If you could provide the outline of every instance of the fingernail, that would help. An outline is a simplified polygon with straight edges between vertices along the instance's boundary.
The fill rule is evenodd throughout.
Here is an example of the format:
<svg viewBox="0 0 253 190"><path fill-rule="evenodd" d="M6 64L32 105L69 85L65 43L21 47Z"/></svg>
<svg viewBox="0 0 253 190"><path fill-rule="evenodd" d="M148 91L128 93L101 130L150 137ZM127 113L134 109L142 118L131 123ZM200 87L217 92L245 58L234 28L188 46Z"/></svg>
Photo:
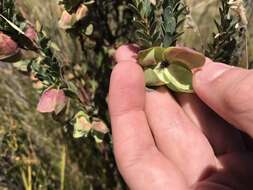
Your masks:
<svg viewBox="0 0 253 190"><path fill-rule="evenodd" d="M206 63L202 68L198 70L194 73L194 77L195 81L203 83L209 83L215 80L225 72L233 68L232 66L226 65L221 63L209 62L211 63Z"/></svg>
<svg viewBox="0 0 253 190"><path fill-rule="evenodd" d="M148 92L154 92L156 90L146 87L145 86L145 91Z"/></svg>

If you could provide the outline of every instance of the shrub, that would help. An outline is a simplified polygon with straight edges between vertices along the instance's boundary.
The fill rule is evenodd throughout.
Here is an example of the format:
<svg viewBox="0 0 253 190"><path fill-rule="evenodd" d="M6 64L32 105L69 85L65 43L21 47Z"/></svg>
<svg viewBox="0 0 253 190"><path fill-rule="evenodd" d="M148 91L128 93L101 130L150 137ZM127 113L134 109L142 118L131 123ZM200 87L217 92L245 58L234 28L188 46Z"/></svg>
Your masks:
<svg viewBox="0 0 253 190"><path fill-rule="evenodd" d="M194 53L187 49L178 47L184 45L195 49L215 60L238 66L248 68L253 60L249 50L248 42L253 39L247 37L253 34L248 23L252 17L249 11L244 7L252 1L232 0L221 0L218 12L214 5L215 1L208 4L200 4L197 0L192 2L176 0L151 1L147 0L118 0L114 1L106 0L62 0L56 3L56 1L0 0L0 60L9 63L23 74L27 76L40 96L37 107L37 111L50 114L61 126L61 139L67 147L68 158L78 165L78 172L85 173L86 183L75 188L114 189L126 188L117 171L112 154L112 147L110 130L110 122L108 114L107 101L110 74L115 63L113 57L115 50L121 45L127 43L136 43L145 51L140 52L140 62L144 67L147 78L151 75L159 79L158 84L165 84L172 90L183 92L191 92L191 62L187 63L187 68L180 66L176 66L178 81L183 83L187 81L187 86L177 86L168 81L161 81L159 77L167 72L159 73L156 67L147 66L145 60L150 59L159 66L174 59L168 54L172 51L182 51L184 56L189 53L192 57L197 56L201 59L202 55ZM32 184L33 189L39 189L39 185L46 184L42 189L55 189L71 183L65 180L63 174L61 178L48 176L51 182L45 181ZM43 179L47 177L39 172L35 174L29 174L31 164L23 164L22 171L28 171L27 176L34 180L38 173ZM29 190L24 172L20 176L12 180L22 180L25 188ZM162 54L167 51L168 60L161 60L154 55ZM46 172L51 171L46 165L40 167ZM66 156L66 148L62 153L62 161ZM210 28L210 20L214 20L210 30L214 33L207 32ZM201 7L202 12L193 8L197 5ZM26 133L21 130L20 137L24 135L27 140ZM149 84L157 85L157 81L149 81ZM208 13L209 8L215 17L211 17ZM24 143L25 148L33 143ZM64 163L61 167L63 173L65 167ZM7 187L11 188L11 183L7 183ZM67 180L71 180L70 176L66 175ZM81 150L81 146L89 150ZM15 152L13 154L24 154Z"/></svg>

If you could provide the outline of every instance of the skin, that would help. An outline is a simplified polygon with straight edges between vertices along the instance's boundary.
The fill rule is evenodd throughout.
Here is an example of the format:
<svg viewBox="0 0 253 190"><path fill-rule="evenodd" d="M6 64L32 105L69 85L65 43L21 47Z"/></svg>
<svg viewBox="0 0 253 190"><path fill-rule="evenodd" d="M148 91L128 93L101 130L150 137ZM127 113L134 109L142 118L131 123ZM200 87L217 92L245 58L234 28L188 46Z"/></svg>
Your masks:
<svg viewBox="0 0 253 190"><path fill-rule="evenodd" d="M176 190L240 190L253 189L253 154L250 148L252 141L250 137L246 138L239 130L253 137L253 129L252 125L253 119L253 71L230 67L220 63L215 63L207 58L204 66L198 71L194 73L193 84L196 94L171 94L167 89L162 87L155 90L145 89L143 72L141 67L137 64L136 57L137 48L132 45L124 45L118 49L115 56L117 64L113 70L110 83L109 106L112 128L115 158L119 169L130 189L137 190L171 189Z"/></svg>

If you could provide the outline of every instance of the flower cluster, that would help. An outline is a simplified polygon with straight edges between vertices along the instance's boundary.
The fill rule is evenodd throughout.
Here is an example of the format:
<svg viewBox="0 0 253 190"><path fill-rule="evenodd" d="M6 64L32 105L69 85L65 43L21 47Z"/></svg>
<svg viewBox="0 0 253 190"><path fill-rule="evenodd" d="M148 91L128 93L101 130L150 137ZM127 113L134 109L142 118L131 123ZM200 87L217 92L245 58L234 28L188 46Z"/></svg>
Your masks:
<svg viewBox="0 0 253 190"><path fill-rule="evenodd" d="M71 81L70 75L75 75L76 70L71 67L71 71L66 70L64 65L58 59L55 52L60 52L59 48L50 38L39 22L35 23L35 27L26 21L13 23L12 17L8 18L0 14L2 24L8 25L7 29L0 33L0 61L12 62L14 66L23 72L29 73L34 84L33 86L39 90L42 94L37 107L37 111L43 113L51 113L55 119L65 126L72 126L73 130L73 136L76 138L92 135L97 142L102 142L103 136L110 131L107 126L96 114L96 109L92 104L92 100L86 89L82 85L78 85ZM83 21L88 14L88 6L94 2L89 2L87 3L79 3L76 9L74 9L69 12L67 10L63 10L62 15L59 21L59 28L66 30L74 28L77 23ZM92 33L92 26L88 26L85 32L86 36ZM86 127L90 125L90 131ZM84 117L86 122L82 122ZM11 36L7 34L11 32ZM94 86L88 88L96 88Z"/></svg>

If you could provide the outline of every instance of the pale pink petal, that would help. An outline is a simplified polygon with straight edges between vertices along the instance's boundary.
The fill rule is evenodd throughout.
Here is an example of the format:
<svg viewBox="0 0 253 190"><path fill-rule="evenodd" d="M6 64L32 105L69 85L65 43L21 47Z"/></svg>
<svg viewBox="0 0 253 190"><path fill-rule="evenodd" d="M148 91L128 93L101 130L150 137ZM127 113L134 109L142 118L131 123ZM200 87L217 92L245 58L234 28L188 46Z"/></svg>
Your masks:
<svg viewBox="0 0 253 190"><path fill-rule="evenodd" d="M18 45L8 36L1 32L0 33L0 58L2 57L6 57L12 55L17 51L18 47Z"/></svg>
<svg viewBox="0 0 253 190"><path fill-rule="evenodd" d="M30 26L26 29L25 34L26 36L33 41L36 40L37 36L37 34L33 27L31 26Z"/></svg>
<svg viewBox="0 0 253 190"><path fill-rule="evenodd" d="M109 130L105 123L103 121L99 120L96 120L92 122L92 129L103 134L105 134L109 132Z"/></svg>
<svg viewBox="0 0 253 190"><path fill-rule="evenodd" d="M41 112L42 113L49 113L55 111L58 106L62 106L66 104L66 98L63 90L54 89L50 89L46 91L42 94L42 95L37 106L37 111Z"/></svg>
<svg viewBox="0 0 253 190"><path fill-rule="evenodd" d="M88 10L87 6L86 6L83 4L81 4L77 10L76 15L77 22L78 21L82 19L86 16L87 16L88 12Z"/></svg>

